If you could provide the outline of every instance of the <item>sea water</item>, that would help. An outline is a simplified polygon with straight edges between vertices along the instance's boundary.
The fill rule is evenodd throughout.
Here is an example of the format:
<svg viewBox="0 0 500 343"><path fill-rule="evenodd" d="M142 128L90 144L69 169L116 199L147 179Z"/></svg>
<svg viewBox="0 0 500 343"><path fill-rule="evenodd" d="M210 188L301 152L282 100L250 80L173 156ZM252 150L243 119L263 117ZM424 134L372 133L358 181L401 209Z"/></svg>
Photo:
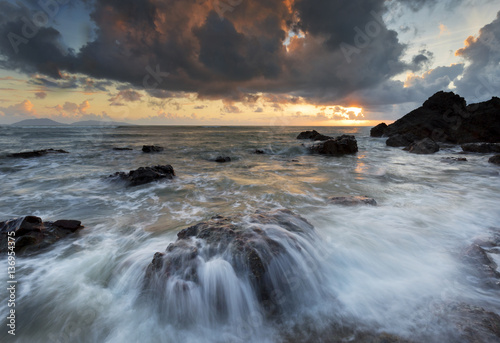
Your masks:
<svg viewBox="0 0 500 343"><path fill-rule="evenodd" d="M42 253L31 257L17 256L16 342L292 342L295 335L312 342L334 340L321 335L335 327L347 326L375 332L386 332L406 338L429 342L454 342L453 327L446 322L446 304L455 302L472 304L500 314L499 292L493 288L486 288L464 268L461 252L477 238L500 228L500 169L487 161L485 155L466 155L468 162L454 162L444 157L463 157L459 146L449 145L432 155L413 155L398 148L386 147L384 138L369 138L369 127L324 127L315 129L326 135L354 134L360 150L357 154L340 157L310 155L307 150L308 141L295 140L302 127L51 127L39 128L0 127L0 220L29 215L40 216L43 220L72 219L83 221L84 229L58 242ZM171 297L160 303L142 298L145 272L155 253L164 251L181 229L218 215L242 219L258 210L268 211L287 208L305 218L315 227L316 240L301 242L315 263L306 264L299 253L291 254L307 279L289 301L300 304L274 316L266 316L250 290L248 281L238 277L226 259L217 258L204 262L200 280L205 286L186 302ZM108 175L141 167L172 164L177 178L133 187L109 179ZM377 200L378 206L344 207L327 203L330 196L366 195ZM53 154L31 159L7 158L8 153L49 148L68 150L69 154ZM237 317L217 319L210 314L211 303L218 296ZM7 299L7 259L5 255L0 262L1 299ZM148 154L141 152L142 146L152 144L165 147L162 153ZM0 330L0 341L5 342L12 340L5 325ZM0 313L4 318L8 313L7 301L0 301ZM216 156L230 156L231 163L215 163ZM114 151L113 147L130 147L133 151ZM195 318L186 323L171 318ZM255 154L255 149L263 150L266 154ZM164 316L167 309L175 315Z"/></svg>

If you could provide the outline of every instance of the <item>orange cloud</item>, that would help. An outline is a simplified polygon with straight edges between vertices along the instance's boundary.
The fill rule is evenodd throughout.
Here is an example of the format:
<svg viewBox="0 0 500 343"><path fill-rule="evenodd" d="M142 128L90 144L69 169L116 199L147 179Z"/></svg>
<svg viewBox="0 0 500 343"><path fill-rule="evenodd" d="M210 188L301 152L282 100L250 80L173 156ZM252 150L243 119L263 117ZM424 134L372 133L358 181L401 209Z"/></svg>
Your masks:
<svg viewBox="0 0 500 343"><path fill-rule="evenodd" d="M6 107L0 107L0 113L4 116L37 116L37 113L32 102L29 100L25 100L20 103Z"/></svg>

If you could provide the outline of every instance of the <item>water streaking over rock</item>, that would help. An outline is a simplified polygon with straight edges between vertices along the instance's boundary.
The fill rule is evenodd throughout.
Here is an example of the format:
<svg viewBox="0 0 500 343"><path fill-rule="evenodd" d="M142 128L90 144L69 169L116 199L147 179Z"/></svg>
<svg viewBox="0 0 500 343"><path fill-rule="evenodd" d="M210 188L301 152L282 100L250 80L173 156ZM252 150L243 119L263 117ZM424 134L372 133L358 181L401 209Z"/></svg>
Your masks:
<svg viewBox="0 0 500 343"><path fill-rule="evenodd" d="M482 342L495 341L500 308L498 231L500 220L500 167L488 161L496 152L464 154L460 145L444 144L433 154L414 154L387 146L384 139L369 137L370 128L218 127L108 127L90 128L69 126L48 128L0 127L0 221L32 215L53 223L60 219L78 219L86 228L67 235L36 254L16 257L16 277L19 287L16 309L16 343L69 342L166 342L270 342ZM328 137L355 136L358 152L341 156L329 156L311 152L309 148L321 142L295 139L300 132L314 130ZM130 187L106 177L118 171L131 171L150 166L172 166L176 176ZM50 148L64 150L70 154L48 154L39 158L8 158L9 154ZM142 153L142 146L154 144L165 149L159 153ZM10 342L7 330L0 330L0 342ZM214 163L219 156L232 158L230 163ZM0 302L0 314L8 312L7 302ZM0 282L6 285L7 272L0 274ZM114 147L126 147L133 150L117 152ZM0 258L6 271L5 253Z"/></svg>
<svg viewBox="0 0 500 343"><path fill-rule="evenodd" d="M220 322L236 325L257 317L262 320L269 315L289 315L298 308L313 307L323 301L334 301L334 296L328 295L322 263L322 247L312 225L303 218L285 210L268 212L259 212L249 216L243 221L217 216L208 221L197 224L179 232L177 241L169 245L164 253L156 253L146 272L145 284L153 303L158 304L158 311L165 315L167 321L189 325L213 325Z"/></svg>

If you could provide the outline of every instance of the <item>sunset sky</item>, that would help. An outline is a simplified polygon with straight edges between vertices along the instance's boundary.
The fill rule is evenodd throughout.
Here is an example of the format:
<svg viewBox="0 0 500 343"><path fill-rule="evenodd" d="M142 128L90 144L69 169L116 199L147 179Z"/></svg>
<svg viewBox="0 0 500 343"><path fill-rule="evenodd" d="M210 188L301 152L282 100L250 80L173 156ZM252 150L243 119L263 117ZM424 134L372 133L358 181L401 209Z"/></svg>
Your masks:
<svg viewBox="0 0 500 343"><path fill-rule="evenodd" d="M400 118L438 90L453 90L471 103L500 96L500 5L498 1L450 0L219 0L24 0L20 1L0 1L0 125L31 118L47 118L66 123L82 120L111 120L150 125L370 125Z"/></svg>

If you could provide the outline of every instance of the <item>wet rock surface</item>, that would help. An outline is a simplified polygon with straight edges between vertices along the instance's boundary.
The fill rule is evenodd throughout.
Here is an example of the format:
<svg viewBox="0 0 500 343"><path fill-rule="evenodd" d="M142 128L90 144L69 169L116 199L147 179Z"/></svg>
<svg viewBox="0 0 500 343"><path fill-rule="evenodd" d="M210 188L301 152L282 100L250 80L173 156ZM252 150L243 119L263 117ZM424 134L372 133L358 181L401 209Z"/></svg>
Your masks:
<svg viewBox="0 0 500 343"><path fill-rule="evenodd" d="M373 137L382 137L385 133L386 128L387 130L388 125L384 123L381 123L379 124L370 130L370 136Z"/></svg>
<svg viewBox="0 0 500 343"><path fill-rule="evenodd" d="M346 206L368 205L376 206L377 204L376 200L375 199L364 196L342 196L338 197L332 197L327 200L330 204Z"/></svg>
<svg viewBox="0 0 500 343"><path fill-rule="evenodd" d="M500 143L468 143L466 144L462 144L461 147L464 152L485 153L492 153L499 152L500 154Z"/></svg>
<svg viewBox="0 0 500 343"><path fill-rule="evenodd" d="M424 139L413 143L408 146L408 147L404 149L407 150L411 153L418 154L432 154L439 151L440 149L439 145L436 142L429 138L424 138Z"/></svg>
<svg viewBox="0 0 500 343"><path fill-rule="evenodd" d="M355 136L349 135L344 135L331 139L314 145L309 148L312 153L315 153L325 155L339 156L349 154L353 154L358 152L357 140L356 140Z"/></svg>
<svg viewBox="0 0 500 343"><path fill-rule="evenodd" d="M9 241L15 240L15 253L21 255L25 254L29 255L37 253L43 250L63 238L83 228L80 221L72 220L58 220L54 222L43 222L41 218L34 216L28 216L0 222L0 253L5 253L9 251Z"/></svg>
<svg viewBox="0 0 500 343"><path fill-rule="evenodd" d="M142 151L145 153L154 153L161 152L165 149L164 148L160 146L150 145L145 145L142 147Z"/></svg>
<svg viewBox="0 0 500 343"><path fill-rule="evenodd" d="M500 165L500 155L497 155L490 157L488 161L490 163L491 163L495 164Z"/></svg>
<svg viewBox="0 0 500 343"><path fill-rule="evenodd" d="M207 287L204 281L203 267L215 261L222 263L233 270L240 279L249 280L254 296L270 313L278 312L287 304L286 300L276 298L290 295L290 302L296 301L290 278L297 272L301 272L292 257L304 252L300 237L311 239L315 236L314 227L303 218L287 210L277 210L268 212L257 212L242 222L240 218L215 217L182 230L177 234L177 240L169 245L165 252L156 252L145 274L145 287L155 293L173 283L180 289L191 290L195 287ZM275 263L280 263L278 270ZM221 290L226 285L220 284Z"/></svg>
<svg viewBox="0 0 500 343"><path fill-rule="evenodd" d="M467 106L465 99L451 92L440 91L429 98L422 106L407 114L385 128L380 124L372 129L377 138L380 134L388 137L387 146L406 146L416 141L426 138L430 138L437 142L444 142L456 144L479 142L486 142L491 143L500 142L500 98L494 97L488 101Z"/></svg>
<svg viewBox="0 0 500 343"><path fill-rule="evenodd" d="M117 172L109 177L123 180L127 182L129 186L136 186L145 184L163 179L173 179L175 175L174 168L170 165L157 165L159 166L145 167L141 167L135 170L133 170L127 173L125 172Z"/></svg>
<svg viewBox="0 0 500 343"><path fill-rule="evenodd" d="M15 153L7 155L7 157L16 158L31 158L44 156L48 154L66 154L70 153L66 151L61 149L57 150L53 149L46 149L42 150L38 150L26 152Z"/></svg>
<svg viewBox="0 0 500 343"><path fill-rule="evenodd" d="M481 307L465 303L452 303L447 308L449 318L456 328L459 340L460 341L470 343L487 343L500 342L500 316L493 312L487 310Z"/></svg>
<svg viewBox="0 0 500 343"><path fill-rule="evenodd" d="M445 157L441 159L443 160L441 161L446 162L467 162L467 158L461 157Z"/></svg>
<svg viewBox="0 0 500 343"><path fill-rule="evenodd" d="M481 237L477 239L469 246L464 249L461 253L461 258L468 274L476 279L480 283L489 288L500 288L500 273L494 258L495 255L500 255L500 234L494 231L489 236Z"/></svg>
<svg viewBox="0 0 500 343"><path fill-rule="evenodd" d="M305 131L300 133L297 137L297 139L303 140L304 139L308 139L316 141L325 141L331 139L333 139L333 137L328 136L321 134L315 130L311 130L313 131Z"/></svg>
<svg viewBox="0 0 500 343"><path fill-rule="evenodd" d="M387 139L386 144L387 146L396 147L406 147L408 146L417 140L417 136L414 135L410 133L405 133L407 134L396 134L392 136Z"/></svg>
<svg viewBox="0 0 500 343"><path fill-rule="evenodd" d="M218 163L224 163L231 162L231 158L227 156L218 156L214 161Z"/></svg>

